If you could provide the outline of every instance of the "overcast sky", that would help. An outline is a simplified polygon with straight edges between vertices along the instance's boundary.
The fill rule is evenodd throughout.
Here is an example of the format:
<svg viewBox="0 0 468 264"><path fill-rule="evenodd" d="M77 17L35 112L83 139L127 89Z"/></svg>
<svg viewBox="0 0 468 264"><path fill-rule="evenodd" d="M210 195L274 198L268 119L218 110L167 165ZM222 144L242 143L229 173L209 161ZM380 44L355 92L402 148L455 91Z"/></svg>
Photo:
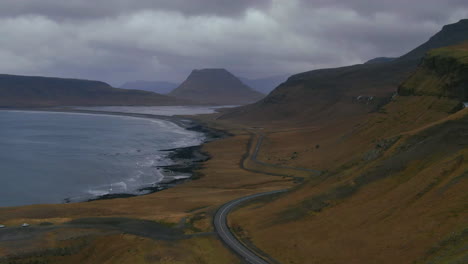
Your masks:
<svg viewBox="0 0 468 264"><path fill-rule="evenodd" d="M331 67L360 63L376 56L399 56L425 41L443 26L468 17L468 4L466 0L256 0L32 0L0 0L0 73L70 77L103 80L117 86L126 81L139 80L152 80L181 81L195 68L226 68L237 75L253 78L305 71L318 68Z"/></svg>

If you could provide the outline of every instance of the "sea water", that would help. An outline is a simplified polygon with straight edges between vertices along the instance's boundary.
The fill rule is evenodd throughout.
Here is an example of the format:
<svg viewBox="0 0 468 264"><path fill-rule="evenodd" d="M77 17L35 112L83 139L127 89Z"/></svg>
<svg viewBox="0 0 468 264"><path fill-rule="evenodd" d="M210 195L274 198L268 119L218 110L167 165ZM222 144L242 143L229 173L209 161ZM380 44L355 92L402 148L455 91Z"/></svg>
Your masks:
<svg viewBox="0 0 468 264"><path fill-rule="evenodd" d="M184 129L168 121L120 116L46 112L20 111L0 111L0 206L11 206L46 203L60 203L68 201L82 201L106 194L125 193L136 193L143 187L151 186L162 179L157 166L171 164L166 158L167 153L160 150L201 144L203 138L202 134Z"/></svg>

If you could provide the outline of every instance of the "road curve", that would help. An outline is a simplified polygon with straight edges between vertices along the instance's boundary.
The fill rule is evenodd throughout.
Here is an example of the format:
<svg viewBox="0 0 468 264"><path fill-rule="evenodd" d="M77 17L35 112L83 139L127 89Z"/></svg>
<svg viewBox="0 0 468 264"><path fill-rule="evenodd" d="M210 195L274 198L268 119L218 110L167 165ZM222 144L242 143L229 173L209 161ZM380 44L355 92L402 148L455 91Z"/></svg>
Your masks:
<svg viewBox="0 0 468 264"><path fill-rule="evenodd" d="M246 247L236 238L230 230L227 224L227 216L231 211L242 203L248 200L263 196L279 193L287 192L287 190L277 190L273 191L255 194L243 197L229 202L220 207L216 213L214 219L214 224L215 230L218 235L223 242L236 253L242 257L246 262L253 264L270 264L268 262Z"/></svg>

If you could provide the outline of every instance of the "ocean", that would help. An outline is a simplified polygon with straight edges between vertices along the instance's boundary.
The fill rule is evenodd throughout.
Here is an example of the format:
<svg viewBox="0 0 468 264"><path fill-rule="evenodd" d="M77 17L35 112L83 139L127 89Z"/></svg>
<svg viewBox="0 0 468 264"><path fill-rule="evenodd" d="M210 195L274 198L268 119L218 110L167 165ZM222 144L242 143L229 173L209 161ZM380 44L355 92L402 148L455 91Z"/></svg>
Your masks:
<svg viewBox="0 0 468 264"><path fill-rule="evenodd" d="M172 162L166 158L167 153L160 150L199 145L203 140L203 134L187 130L169 121L121 116L30 111L0 111L0 206L17 206L21 205L83 201L107 194L124 193L141 194L138 189L151 186L163 178L157 166L168 165Z"/></svg>

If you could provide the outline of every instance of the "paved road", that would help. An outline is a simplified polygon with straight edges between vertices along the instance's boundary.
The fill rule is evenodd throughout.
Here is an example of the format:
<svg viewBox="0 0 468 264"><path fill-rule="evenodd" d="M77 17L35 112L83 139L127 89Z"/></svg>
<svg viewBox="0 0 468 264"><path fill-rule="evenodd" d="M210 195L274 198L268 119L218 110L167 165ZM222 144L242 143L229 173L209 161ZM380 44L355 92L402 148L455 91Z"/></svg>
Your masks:
<svg viewBox="0 0 468 264"><path fill-rule="evenodd" d="M237 240L230 230L227 225L227 215L235 208L245 201L253 199L262 196L285 192L288 190L276 190L278 191L273 191L255 194L237 199L229 202L220 207L216 213L214 219L214 224L215 230L223 242L235 252L243 258L246 262L254 264L268 264L269 262L260 257Z"/></svg>
<svg viewBox="0 0 468 264"><path fill-rule="evenodd" d="M287 192L287 190L278 190L275 191L260 193L240 198L229 202L220 207L216 213L214 219L214 223L215 231L226 245L239 255L248 263L255 264L266 264L270 263L242 244L231 232L227 224L227 216L232 210L244 202L259 197L278 193ZM263 134L258 134L258 139L256 145L250 159L255 162L266 166L278 168L284 168L310 172L316 175L320 175L321 171L304 168L299 168L266 163L257 160L257 156L260 148L263 142L264 136ZM242 160L241 167L247 170L262 173L261 171L257 171L246 168L244 168ZM270 175L283 176L287 176L289 175L266 173Z"/></svg>

